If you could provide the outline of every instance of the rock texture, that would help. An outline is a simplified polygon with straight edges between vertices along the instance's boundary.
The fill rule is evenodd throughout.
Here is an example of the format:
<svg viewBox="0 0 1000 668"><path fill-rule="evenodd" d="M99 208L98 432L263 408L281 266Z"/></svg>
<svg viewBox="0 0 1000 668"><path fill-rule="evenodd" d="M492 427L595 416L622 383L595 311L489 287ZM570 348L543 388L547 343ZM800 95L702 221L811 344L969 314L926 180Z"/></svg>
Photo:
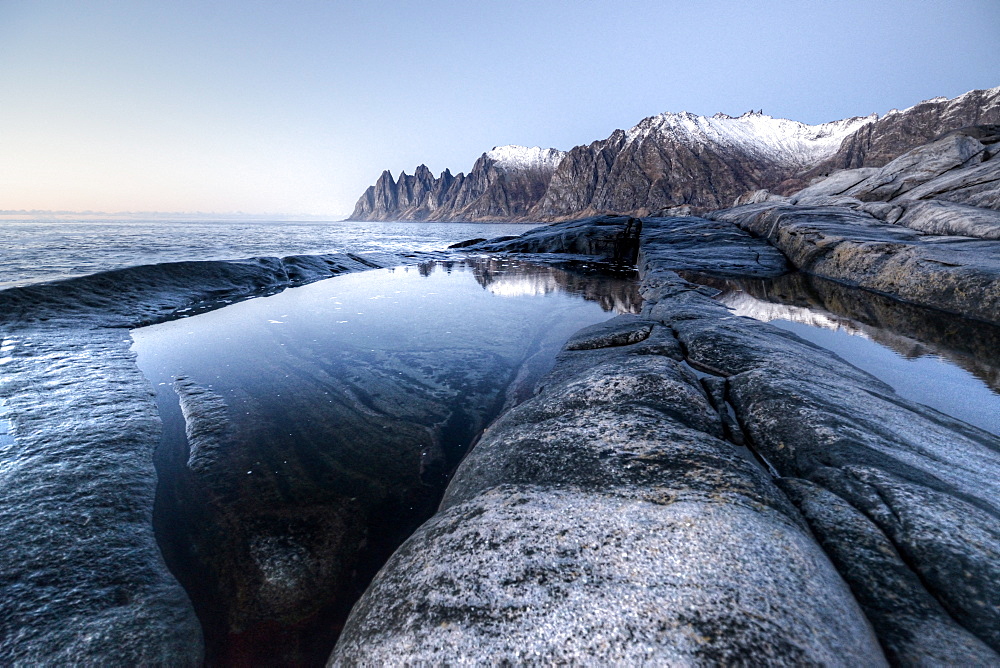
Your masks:
<svg viewBox="0 0 1000 668"><path fill-rule="evenodd" d="M433 220L444 221L513 220L525 218L530 208L542 197L556 167L564 156L563 152L553 149L530 148L515 146L496 147L479 158L467 176L461 173L454 177L447 168L436 180L425 165L420 165L412 176L402 173L396 181L388 170L382 174L374 186L370 187L359 200L350 220Z"/></svg>
<svg viewBox="0 0 1000 668"><path fill-rule="evenodd" d="M816 178L844 168L881 167L911 149L959 127L1000 122L1000 87L970 92L954 99L936 98L902 111L894 110L885 115L853 118L812 126L751 111L736 118L721 113L709 118L688 113L667 113L647 118L629 130L616 130L608 138L576 147L564 154L550 149L543 160L540 149L504 148L513 153L535 151L533 160L517 159L517 168L505 167L493 157L499 148L483 155L468 176L453 177L447 170L436 180L422 165L413 176L402 174L397 182L387 171L360 199L351 218L364 220L566 220L607 213L638 215L688 215L731 205L740 196L739 204L792 194ZM748 196L744 194L768 189L774 192Z"/></svg>
<svg viewBox="0 0 1000 668"><path fill-rule="evenodd" d="M721 290L715 297L737 314L765 321L780 319L833 329L842 329L872 340L909 359L921 357L941 357L966 370L1000 394L1000 327L958 317L943 317L940 311L921 307L808 274L796 272L772 278L719 280L715 277L685 273L685 278Z"/></svg>
<svg viewBox="0 0 1000 668"><path fill-rule="evenodd" d="M669 663L674 662L733 663L751 657L780 666L814 662L880 665L882 652L844 584L804 529L798 516L760 468L724 439L720 417L699 386L698 378L679 362L680 351L670 331L657 323L624 317L577 335L575 350L565 352L544 391L494 423L460 467L437 514L402 546L354 609L331 664L497 662Z"/></svg>
<svg viewBox="0 0 1000 668"><path fill-rule="evenodd" d="M640 317L624 317L577 333L534 398L509 412L492 425L455 475L439 512L396 552L354 610L330 664L345 665L400 661L439 663L477 661L673 662L877 665L886 659L892 664L994 665L1000 661L1000 605L994 584L1000 573L1000 438L897 396L890 387L825 350L760 321L733 316L708 287L695 286L664 267L678 237L645 235L639 264L645 305ZM548 252L575 251L586 232L574 224L558 224L546 237L522 242ZM824 563L827 556L850 589L850 598ZM826 555L822 560L808 545L815 537ZM712 270L710 251L700 270Z"/></svg>
<svg viewBox="0 0 1000 668"><path fill-rule="evenodd" d="M792 195L788 201L763 201L709 214L712 219L731 222L773 244L800 270L914 303L997 324L1000 320L1000 220L997 216L1000 200L1000 132L996 126L976 126L949 133L938 139L913 149L880 168L866 168L840 171Z"/></svg>
<svg viewBox="0 0 1000 668"><path fill-rule="evenodd" d="M127 328L291 285L369 266L344 255L306 258L258 258L236 262L192 262L142 267L0 291L0 403L7 428L0 443L0 551L0 658L13 665L201 665L204 651L201 627L186 593L167 570L153 533L152 518L156 478L152 459L162 428L150 387L136 366Z"/></svg>
<svg viewBox="0 0 1000 668"><path fill-rule="evenodd" d="M712 268L718 275L747 276L776 276L788 271L789 267L783 255L765 241L754 237L725 221L714 221L696 217L648 218L643 220L642 240L646 261L675 270ZM476 251L587 256L609 259L613 256L615 240L624 232L628 218L619 216L598 216L537 228L514 239L489 240L466 246L466 251Z"/></svg>
<svg viewBox="0 0 1000 668"><path fill-rule="evenodd" d="M690 364L725 378L725 394L753 447L781 476L807 479L847 502L870 522L872 535L884 534L900 556L884 553L897 568L905 567L917 575L927 591L946 611L911 619L908 612L888 616L895 625L892 637L920 643L924 625L947 629L952 640L940 646L956 656L949 663L967 663L969 647L979 663L997 661L995 651L1000 649L1000 603L990 582L1000 574L1000 508L997 504L996 472L1000 470L1000 438L898 397L890 388L825 351L759 322L713 315L708 306L674 299L652 305L650 311L674 329ZM832 536L820 534L821 540L834 540L846 555L842 561L862 571L861 578L890 578L876 560L863 554L870 546L834 535L836 530L848 531L844 524L828 520ZM906 600L899 590L901 608L926 609L924 603ZM850 571L844 575L856 590L874 585L853 583ZM878 605L896 609L897 603L878 599Z"/></svg>

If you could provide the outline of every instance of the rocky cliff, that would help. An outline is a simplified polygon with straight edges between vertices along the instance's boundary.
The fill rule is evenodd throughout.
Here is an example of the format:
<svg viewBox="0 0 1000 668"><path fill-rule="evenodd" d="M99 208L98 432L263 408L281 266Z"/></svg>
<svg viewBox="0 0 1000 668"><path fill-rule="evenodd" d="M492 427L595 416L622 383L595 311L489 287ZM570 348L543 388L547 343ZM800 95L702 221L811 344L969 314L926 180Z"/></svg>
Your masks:
<svg viewBox="0 0 1000 668"><path fill-rule="evenodd" d="M874 117L850 119L814 126L750 112L736 118L721 114L708 118L686 113L662 115L646 119L628 131L616 130L609 138L572 149L558 167L544 196L530 213L539 220L562 219L607 212L623 212L644 215L681 206L700 210L728 205L740 193L779 182L836 151L842 140L855 130L874 121Z"/></svg>
<svg viewBox="0 0 1000 668"><path fill-rule="evenodd" d="M780 194L794 193L816 178L844 168L881 167L907 151L948 131L967 126L1000 122L1000 92L1000 88L972 91L954 99L936 98L880 117L875 114L811 126L753 111L735 118L721 113L709 118L688 113L667 113L647 118L629 130L617 130L607 138L565 152L506 146L484 153L467 176L446 171L436 180L422 164L413 176L402 173L396 182L388 171L358 201L352 220L565 220L603 213L648 214L701 212L728 206L743 193L765 188Z"/></svg>
<svg viewBox="0 0 1000 668"><path fill-rule="evenodd" d="M494 148L481 156L467 175L460 173L454 176L446 169L436 180L425 165L420 165L412 176L402 172L396 181L389 171L384 171L374 186L369 187L356 205L351 220L485 220L523 218L545 192L553 173L565 154L559 150L508 146Z"/></svg>
<svg viewBox="0 0 1000 668"><path fill-rule="evenodd" d="M967 126L995 123L1000 116L1000 87L987 90L974 90L951 100L941 97L925 101L903 111L893 110L874 122L862 127L845 139L836 153L807 171L803 176L807 178L819 175L826 175L837 169L865 167L882 167L905 152L938 137L942 132ZM797 190L793 186L789 191Z"/></svg>

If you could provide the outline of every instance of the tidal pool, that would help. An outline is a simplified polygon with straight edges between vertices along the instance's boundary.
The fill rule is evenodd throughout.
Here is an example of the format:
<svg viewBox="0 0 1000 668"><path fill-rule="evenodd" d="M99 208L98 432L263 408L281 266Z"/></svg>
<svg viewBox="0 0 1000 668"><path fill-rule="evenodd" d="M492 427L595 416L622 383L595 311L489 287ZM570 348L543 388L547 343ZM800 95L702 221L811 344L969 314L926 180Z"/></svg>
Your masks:
<svg viewBox="0 0 1000 668"><path fill-rule="evenodd" d="M721 290L716 298L740 315L766 321L836 353L847 361L879 378L894 388L898 394L1000 436L1000 327L893 300L886 297L805 274L795 273L772 279L720 279L694 273L684 273L686 279Z"/></svg>
<svg viewBox="0 0 1000 668"><path fill-rule="evenodd" d="M495 257L350 274L132 332L139 365L154 386L165 432L155 460L160 480L154 522L165 559L191 596L206 633L209 664L323 664L351 606L389 554L434 511L449 476L473 440L503 408L527 397L572 332L622 312L637 312L641 301L633 277L600 275L585 264L567 271Z"/></svg>

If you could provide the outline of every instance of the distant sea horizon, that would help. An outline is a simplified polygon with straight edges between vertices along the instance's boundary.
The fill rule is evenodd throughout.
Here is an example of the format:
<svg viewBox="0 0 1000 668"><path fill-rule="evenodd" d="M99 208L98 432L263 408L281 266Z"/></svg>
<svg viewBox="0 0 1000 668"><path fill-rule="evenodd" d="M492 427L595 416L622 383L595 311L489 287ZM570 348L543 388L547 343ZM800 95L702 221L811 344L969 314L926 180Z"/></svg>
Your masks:
<svg viewBox="0 0 1000 668"><path fill-rule="evenodd" d="M339 222L348 220L351 214L265 213L250 213L239 211L232 212L174 211L117 211L113 212L86 210L0 210L0 220L33 220L42 221L83 220L136 221L175 221L255 220L279 222L283 221L294 222L302 221L319 222Z"/></svg>
<svg viewBox="0 0 1000 668"><path fill-rule="evenodd" d="M179 217L169 213L156 218L142 214L114 214L67 212L47 212L34 216L0 211L0 290L134 266L170 262L208 260L236 260L250 257L384 252L396 254L445 250L448 245L472 238L486 238L520 234L541 223L374 222L321 219L293 220L250 214L207 214L203 217Z"/></svg>

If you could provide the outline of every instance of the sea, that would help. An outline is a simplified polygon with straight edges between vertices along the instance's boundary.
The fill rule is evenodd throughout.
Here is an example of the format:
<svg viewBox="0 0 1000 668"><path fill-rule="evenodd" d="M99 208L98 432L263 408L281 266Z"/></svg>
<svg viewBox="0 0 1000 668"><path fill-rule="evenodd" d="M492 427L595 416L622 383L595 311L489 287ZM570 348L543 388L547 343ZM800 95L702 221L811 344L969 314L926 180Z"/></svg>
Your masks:
<svg viewBox="0 0 1000 668"><path fill-rule="evenodd" d="M344 252L361 253L373 251L394 252L436 251L462 240L521 234L535 225L529 224L257 220L158 220L78 219L56 220L12 219L0 221L0 289L68 278L139 265L192 260L229 260L260 256L280 256Z"/></svg>

